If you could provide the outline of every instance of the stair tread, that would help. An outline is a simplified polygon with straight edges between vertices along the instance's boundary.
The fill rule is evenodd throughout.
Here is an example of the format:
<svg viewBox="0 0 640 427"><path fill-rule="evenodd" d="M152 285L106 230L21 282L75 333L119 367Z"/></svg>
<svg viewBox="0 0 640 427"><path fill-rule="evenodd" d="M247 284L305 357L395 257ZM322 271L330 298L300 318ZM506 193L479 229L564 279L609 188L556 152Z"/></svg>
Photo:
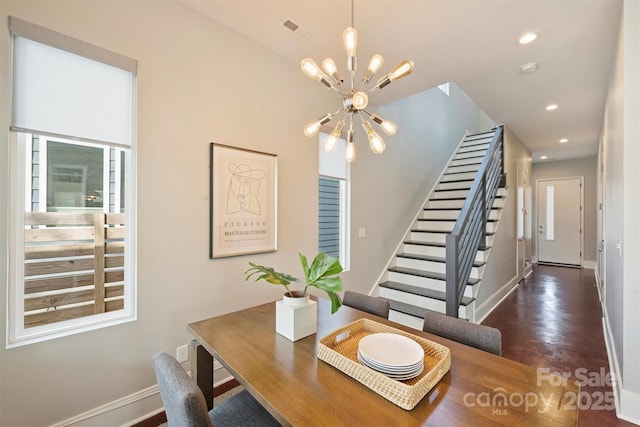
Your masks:
<svg viewBox="0 0 640 427"><path fill-rule="evenodd" d="M398 257L434 262L445 263L447 258L443 257L431 256L425 255L405 253L400 253L395 255ZM484 266L487 262L478 261L474 261L473 266L478 267Z"/></svg>
<svg viewBox="0 0 640 427"><path fill-rule="evenodd" d="M471 146L481 145L486 143L490 143L492 139L492 136L488 136L484 137L465 140L460 146L460 148L473 147Z"/></svg>
<svg viewBox="0 0 640 427"><path fill-rule="evenodd" d="M433 191L436 192L450 192L461 191L470 190L470 188L468 189L460 188L456 188L458 189L437 189Z"/></svg>
<svg viewBox="0 0 640 427"><path fill-rule="evenodd" d="M439 182L439 184L446 183L453 183L466 181L468 180L467 178L457 179L454 177L450 177L453 179L446 179L448 178L444 175L454 175L458 173L450 173L448 174L443 174L443 176ZM465 172L468 173L470 172Z"/></svg>
<svg viewBox="0 0 640 427"><path fill-rule="evenodd" d="M429 199L429 201L442 201L461 200L466 200L466 197L448 197L446 198L441 198L433 199ZM504 198L504 196L498 195L497 196L496 194L495 199L500 199Z"/></svg>
<svg viewBox="0 0 640 427"><path fill-rule="evenodd" d="M424 319L427 312L430 312L444 314L439 312L421 307L419 307L408 304L402 302L396 301L381 297L382 299L386 299L390 304L390 309L394 311L422 319ZM467 318L463 320L468 320Z"/></svg>
<svg viewBox="0 0 640 427"><path fill-rule="evenodd" d="M449 208L445 207L443 208L432 207L428 208L423 208L424 211L461 211L461 208ZM490 209L495 210L500 210L503 208L494 206Z"/></svg>
<svg viewBox="0 0 640 427"><path fill-rule="evenodd" d="M480 167L481 163L472 163L474 164L456 165L449 165L447 166L447 170L453 169L456 168L470 168L470 170L466 170L463 172L474 172L478 171L479 167Z"/></svg>
<svg viewBox="0 0 640 427"><path fill-rule="evenodd" d="M415 317L419 318L424 319L427 312L432 311L425 308L419 307L405 303L384 298L382 298L388 300L390 304L390 309L396 311Z"/></svg>
<svg viewBox="0 0 640 427"><path fill-rule="evenodd" d="M414 232L424 232L438 234L449 234L452 232L450 231L437 230L425 229L412 229L409 231ZM495 232L492 232L486 231L484 236L491 236L495 234Z"/></svg>
<svg viewBox="0 0 640 427"><path fill-rule="evenodd" d="M486 152L488 148L487 146L487 148L477 149L470 150L460 151L460 148L456 153L456 155L462 154L466 154L478 152L483 151L481 152ZM467 148L474 147L474 145L467 147L461 147L461 149ZM489 142L487 142L483 144L477 144L477 146L483 145L485 144L489 144Z"/></svg>
<svg viewBox="0 0 640 427"><path fill-rule="evenodd" d="M484 156L473 156L471 157L464 157L460 159L454 159L450 161L453 162L457 162L462 161L473 160L472 162L466 163L459 165L451 165L453 164L449 163L449 167L460 166L476 165L482 163L482 159L484 159ZM465 153L459 153L462 154L467 154Z"/></svg>
<svg viewBox="0 0 640 427"><path fill-rule="evenodd" d="M446 301L446 292L438 291L402 283L398 282L389 281L378 284L382 288L392 289L417 295L425 297L442 301ZM463 297L461 305L466 306L475 300L475 298L469 297Z"/></svg>
<svg viewBox="0 0 640 427"><path fill-rule="evenodd" d="M466 179L461 179L455 182L469 182L471 184L473 183L474 179L472 178L464 178Z"/></svg>
<svg viewBox="0 0 640 427"><path fill-rule="evenodd" d="M424 246L442 247L446 247L446 243L434 242L428 242L412 240L407 240L402 243L406 244Z"/></svg>
<svg viewBox="0 0 640 427"><path fill-rule="evenodd" d="M429 199L430 200L464 200L467 198L465 197L450 197L452 198L447 198ZM496 194L495 199L503 198L505 197L504 195ZM436 191L438 191L437 189ZM441 191L443 191L442 189Z"/></svg>
<svg viewBox="0 0 640 427"><path fill-rule="evenodd" d="M429 230L415 229L411 229L411 232L421 232L439 234L450 234L450 231L436 230Z"/></svg>
<svg viewBox="0 0 640 427"><path fill-rule="evenodd" d="M452 159L452 161L461 160L478 159L482 159L486 156L484 155L476 155L478 156L465 157L458 159ZM461 153L459 154L462 154L467 153L465 152ZM479 149L478 151L480 151Z"/></svg>
<svg viewBox="0 0 640 427"><path fill-rule="evenodd" d="M410 268L402 267L392 267L387 270L394 272L402 273L438 280L446 281L446 275L443 273L439 273ZM467 281L467 285L475 285L481 281L478 279L473 279L471 278Z"/></svg>
<svg viewBox="0 0 640 427"><path fill-rule="evenodd" d="M489 142L493 139L493 134L489 135L482 136L478 135L472 135L478 137L476 138L468 138L468 137L463 141L462 142L462 147L464 147L466 143L467 145L484 144L482 143L484 142L476 142L477 141L486 141L484 143ZM474 141L475 143L476 144L467 144Z"/></svg>
<svg viewBox="0 0 640 427"><path fill-rule="evenodd" d="M417 221L425 221L444 222L455 222L457 221L457 217L456 219L451 219L431 218L418 218ZM487 222L498 222L498 220L496 219L487 219Z"/></svg>
<svg viewBox="0 0 640 427"><path fill-rule="evenodd" d="M461 171L459 172L446 172L442 175L443 177L447 175L452 175L469 173L473 173L473 171ZM465 180L469 179L467 178L463 179Z"/></svg>
<svg viewBox="0 0 640 427"><path fill-rule="evenodd" d="M426 246L441 247L446 247L446 243L434 242L427 242L411 240L407 240L402 243L412 245ZM477 249L483 251L487 250L491 248L491 246L481 246Z"/></svg>
<svg viewBox="0 0 640 427"><path fill-rule="evenodd" d="M493 134L496 132L495 127L494 128L488 131L481 132L473 134L469 134L464 138L468 138L472 136L484 135L489 134Z"/></svg>

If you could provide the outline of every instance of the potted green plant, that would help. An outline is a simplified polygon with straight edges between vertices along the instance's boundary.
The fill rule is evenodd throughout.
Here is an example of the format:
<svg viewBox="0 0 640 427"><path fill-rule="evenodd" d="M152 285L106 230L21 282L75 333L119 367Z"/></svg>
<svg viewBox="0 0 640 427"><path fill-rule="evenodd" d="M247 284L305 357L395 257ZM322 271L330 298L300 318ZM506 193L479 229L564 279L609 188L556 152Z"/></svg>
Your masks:
<svg viewBox="0 0 640 427"><path fill-rule="evenodd" d="M246 271L246 281L256 275L254 282L262 279L272 284L285 286L286 291L285 296L291 298L306 298L308 295L308 288L311 286L325 291L331 300L332 308L332 314L336 312L342 305L341 297L336 293L342 290L342 280L338 275L343 269L338 259L321 252L317 254L309 266L306 257L300 253L299 255L305 278L305 285L302 291L292 291L289 287L291 283L301 283L300 279L283 272L276 272L273 268L259 265L249 262L251 268Z"/></svg>

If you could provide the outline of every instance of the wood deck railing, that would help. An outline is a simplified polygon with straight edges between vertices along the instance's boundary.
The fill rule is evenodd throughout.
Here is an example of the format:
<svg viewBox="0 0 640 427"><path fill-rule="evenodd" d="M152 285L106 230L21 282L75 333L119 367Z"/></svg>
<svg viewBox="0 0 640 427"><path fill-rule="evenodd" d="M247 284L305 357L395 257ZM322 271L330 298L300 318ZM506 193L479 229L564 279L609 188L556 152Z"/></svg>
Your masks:
<svg viewBox="0 0 640 427"><path fill-rule="evenodd" d="M82 317L105 312L124 309L124 214L47 212L43 213L25 213L24 328Z"/></svg>

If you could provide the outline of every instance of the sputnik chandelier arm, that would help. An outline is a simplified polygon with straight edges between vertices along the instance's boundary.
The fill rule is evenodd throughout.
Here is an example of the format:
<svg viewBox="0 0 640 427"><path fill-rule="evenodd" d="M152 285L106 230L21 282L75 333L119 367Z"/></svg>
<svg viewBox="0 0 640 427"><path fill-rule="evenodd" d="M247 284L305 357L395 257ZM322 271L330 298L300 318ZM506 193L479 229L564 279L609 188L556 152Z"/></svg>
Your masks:
<svg viewBox="0 0 640 427"><path fill-rule="evenodd" d="M316 135L322 126L330 121L340 113L344 112L344 117L340 119L334 129L323 141L323 147L325 151L331 151L336 148L336 143L346 123L347 115L349 119L349 128L347 132L346 161L355 161L355 151L353 121L356 114L360 119L364 130L369 140L369 144L372 151L377 154L384 152L386 146L384 141L374 129L369 119L376 123L388 136L397 133L397 125L365 110L368 104L368 94L378 89L382 89L394 81L406 76L412 72L414 64L411 60L405 60L401 62L388 73L378 80L373 87L365 91L355 87L357 64L357 32L354 27L354 1L351 0L351 25L343 33L343 42L347 57L347 69L349 73L350 89L341 88L344 82L333 59L325 58L320 68L312 58L304 58L301 63L301 69L307 75L342 96L342 107L333 113L329 113L317 120L308 124L304 129L305 135L309 137ZM363 85L368 85L384 63L383 57L376 53L371 59L362 80Z"/></svg>

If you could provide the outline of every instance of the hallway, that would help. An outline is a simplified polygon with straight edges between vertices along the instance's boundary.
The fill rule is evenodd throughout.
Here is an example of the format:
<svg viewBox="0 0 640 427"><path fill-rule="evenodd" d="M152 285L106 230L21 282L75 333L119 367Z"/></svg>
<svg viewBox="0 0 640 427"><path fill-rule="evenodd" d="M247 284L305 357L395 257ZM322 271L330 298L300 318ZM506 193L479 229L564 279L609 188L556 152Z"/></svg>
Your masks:
<svg viewBox="0 0 640 427"><path fill-rule="evenodd" d="M580 396L575 403L580 409L578 419L578 426L632 426L633 424L617 419L613 405L613 394L609 377L609 367L603 333L602 314L593 270L540 265L534 265L534 272L514 291L484 320L483 324L501 329L503 344L503 356L535 367L548 368L550 372L563 373L570 378L582 381ZM545 378L542 370L539 378Z"/></svg>

